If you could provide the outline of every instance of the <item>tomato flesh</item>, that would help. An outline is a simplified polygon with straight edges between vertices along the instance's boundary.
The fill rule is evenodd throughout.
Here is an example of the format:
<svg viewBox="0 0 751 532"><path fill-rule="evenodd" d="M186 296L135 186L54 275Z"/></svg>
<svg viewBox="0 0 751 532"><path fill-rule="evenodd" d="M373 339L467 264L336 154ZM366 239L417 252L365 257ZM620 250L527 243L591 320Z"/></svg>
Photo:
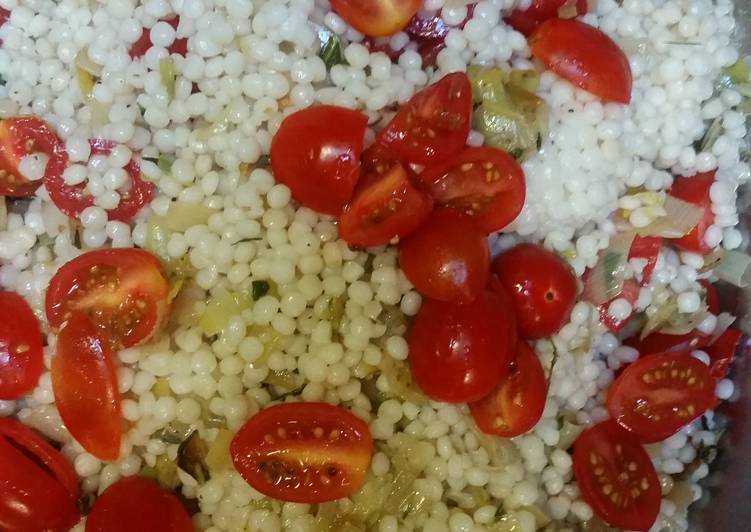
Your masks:
<svg viewBox="0 0 751 532"><path fill-rule="evenodd" d="M607 420L583 431L574 443L573 456L573 472L584 499L593 509L601 519L613 526L627 530L647 531L652 527L659 513L661 490L656 471L648 454L634 437L611 420Z"/></svg>
<svg viewBox="0 0 751 532"><path fill-rule="evenodd" d="M445 301L467 302L472 300L484 290L489 278L489 253L486 235L478 230L469 217L452 209L443 208L434 211L417 231L400 243L399 250L399 263L405 275L420 293L430 298Z"/></svg>
<svg viewBox="0 0 751 532"><path fill-rule="evenodd" d="M153 46L150 35L150 28L144 28L140 37L136 42L132 44L128 54L134 59L144 56L149 49ZM171 54L177 54L183 56L187 56L187 50L188 38L176 38L173 42L166 50ZM179 23L179 16L164 20L177 30Z"/></svg>
<svg viewBox="0 0 751 532"><path fill-rule="evenodd" d="M729 328L721 335L716 340L713 344L706 348L706 351L710 357L710 372L715 379L719 380L725 377L743 336L743 332L734 328Z"/></svg>
<svg viewBox="0 0 751 532"><path fill-rule="evenodd" d="M624 328L629 322L633 314L633 312L623 319L616 318L609 313L609 306L615 300L621 298L627 300L633 308L638 299L640 288L638 283L633 279L627 279L624 283L620 293L598 307L600 322L608 328L612 332L617 332Z"/></svg>
<svg viewBox="0 0 751 532"><path fill-rule="evenodd" d="M0 291L0 354L0 400L13 400L30 391L36 386L44 366L43 361L43 353L42 336L38 322L30 307L22 297L12 292Z"/></svg>
<svg viewBox="0 0 751 532"><path fill-rule="evenodd" d="M711 406L714 398L715 380L711 375L709 369L704 363L684 352L665 352L643 356L624 370L608 389L607 406L612 418L644 442L660 441L677 432L680 428L701 415Z"/></svg>
<svg viewBox="0 0 751 532"><path fill-rule="evenodd" d="M374 37L391 35L405 28L421 6L421 0L331 0L331 7L349 24L363 34Z"/></svg>
<svg viewBox="0 0 751 532"><path fill-rule="evenodd" d="M486 233L490 233L502 230L516 218L522 210L526 195L525 177L522 169L518 162L505 152L494 148L467 148L454 158L440 165L428 167L418 178L424 183L437 204L449 206L472 216L480 229Z"/></svg>
<svg viewBox="0 0 751 532"><path fill-rule="evenodd" d="M510 362L508 374L493 392L479 401L470 403L469 410L477 426L485 433L507 438L514 437L527 432L533 428L542 416L547 396L547 384L543 367L536 354L525 341L518 341L515 358Z"/></svg>
<svg viewBox="0 0 751 532"><path fill-rule="evenodd" d="M641 236L637 235L634 240L629 251L628 260L636 258L643 259L647 261L642 271L642 286L648 285L657 263L659 252L661 247L662 239L657 236Z"/></svg>
<svg viewBox="0 0 751 532"><path fill-rule="evenodd" d="M82 254L62 266L52 278L46 294L45 306L48 321L53 328L59 328L74 313L84 313L100 331L103 337L111 341L115 347L129 347L146 341L159 328L167 314L169 283L161 263L155 256L145 250L114 248L93 251Z"/></svg>
<svg viewBox="0 0 751 532"><path fill-rule="evenodd" d="M705 232L714 221L714 217L711 206L710 189L715 179L715 171L702 173L687 177L680 176L675 178L669 192L671 196L693 204L702 209L703 215L696 227L682 237L672 240L673 245L684 250L706 254L713 249L705 243Z"/></svg>
<svg viewBox="0 0 751 532"><path fill-rule="evenodd" d="M516 339L513 313L508 303L491 291L485 291L473 301L465 304L447 303L429 299L425 300L415 319L409 337L409 363L414 380L420 389L432 399L452 403L470 402L480 400L491 392L507 374L509 361L516 351Z"/></svg>
<svg viewBox="0 0 751 532"><path fill-rule="evenodd" d="M577 20L556 18L545 21L530 36L529 43L533 56L540 60L546 67L575 85L605 100L626 104L630 103L632 86L632 75L628 58L613 40L600 30Z"/></svg>
<svg viewBox="0 0 751 532"><path fill-rule="evenodd" d="M516 9L507 17L504 20L515 29L526 36L528 36L541 24L547 20L560 17L559 10L567 4L571 4L571 0L533 0L531 4L526 10ZM575 0L575 11L577 15L582 15L587 13L587 0Z"/></svg>
<svg viewBox="0 0 751 532"><path fill-rule="evenodd" d="M367 423L346 410L326 403L284 403L268 407L260 411L244 424L232 440L230 451L236 469L251 486L265 495L285 501L301 503L319 503L347 497L356 491L365 481L373 451L373 442Z"/></svg>

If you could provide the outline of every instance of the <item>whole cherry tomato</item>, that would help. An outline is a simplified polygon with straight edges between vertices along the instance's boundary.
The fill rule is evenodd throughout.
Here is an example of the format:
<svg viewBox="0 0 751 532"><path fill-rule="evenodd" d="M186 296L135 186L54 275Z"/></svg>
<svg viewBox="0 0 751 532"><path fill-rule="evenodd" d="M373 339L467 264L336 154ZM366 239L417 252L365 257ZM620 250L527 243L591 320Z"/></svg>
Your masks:
<svg viewBox="0 0 751 532"><path fill-rule="evenodd" d="M13 400L30 391L36 386L44 366L43 361L43 353L42 336L38 322L27 302L20 296L12 292L0 291L0 350L0 400Z"/></svg>

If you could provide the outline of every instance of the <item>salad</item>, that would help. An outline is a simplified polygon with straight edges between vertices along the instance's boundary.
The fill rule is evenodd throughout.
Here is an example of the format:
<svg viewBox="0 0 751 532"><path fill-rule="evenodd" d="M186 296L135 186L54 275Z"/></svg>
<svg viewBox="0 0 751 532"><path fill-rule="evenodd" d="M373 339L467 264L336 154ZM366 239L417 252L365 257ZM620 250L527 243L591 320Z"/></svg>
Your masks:
<svg viewBox="0 0 751 532"><path fill-rule="evenodd" d="M380 532L686 531L690 504L710 495L703 487L725 426L722 405L736 394L728 372L746 336L721 305L716 283L747 286L749 265L736 206L738 188L751 177L745 142L751 65L732 44L734 20L731 0L479 0L110 0L0 0L0 529L15 532L227 531Z"/></svg>

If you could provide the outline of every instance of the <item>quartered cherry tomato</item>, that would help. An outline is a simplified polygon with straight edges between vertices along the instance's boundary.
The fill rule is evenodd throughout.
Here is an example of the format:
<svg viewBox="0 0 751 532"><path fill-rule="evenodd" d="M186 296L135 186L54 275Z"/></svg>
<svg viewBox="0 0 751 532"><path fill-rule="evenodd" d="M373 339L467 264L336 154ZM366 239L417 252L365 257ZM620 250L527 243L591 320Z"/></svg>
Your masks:
<svg viewBox="0 0 751 532"><path fill-rule="evenodd" d="M528 339L537 339L552 335L565 324L576 301L577 288L576 279L571 269L565 261L556 254L536 245L524 243L516 246L498 255L493 262L493 271L512 298L521 336Z"/></svg>
<svg viewBox="0 0 751 532"><path fill-rule="evenodd" d="M414 187L410 181L407 170L399 163L394 164L383 176L369 175L364 177L352 201L344 210L339 219L339 229L340 237L352 246L367 247L386 245L394 238L406 236L416 230L429 214L432 209L432 201L429 196Z"/></svg>
<svg viewBox="0 0 751 532"><path fill-rule="evenodd" d="M518 162L505 152L494 148L467 148L455 157L444 163L426 168L419 176L419 180L424 184L437 204L449 206L472 216L480 229L486 233L490 233L502 230L518 216L524 204L526 193L524 172Z"/></svg>
<svg viewBox="0 0 751 532"><path fill-rule="evenodd" d="M351 199L360 174L360 161L368 119L364 114L344 108L330 105L317 105L296 112L284 119L272 142L270 154L275 179L291 188L292 196L301 204L320 213L338 215Z"/></svg>
<svg viewBox="0 0 751 532"><path fill-rule="evenodd" d="M42 336L37 319L26 301L20 296L12 292L0 291L0 350L0 400L14 400L33 389L37 384L44 366L43 361L43 353Z"/></svg>
<svg viewBox="0 0 751 532"><path fill-rule="evenodd" d="M647 260L646 264L642 271L642 286L648 285L656 265L662 241L662 238L657 236L641 236L637 235L634 240L629 251L628 260L637 258Z"/></svg>
<svg viewBox="0 0 751 532"><path fill-rule="evenodd" d="M710 189L715 179L715 171L702 173L687 177L680 176L675 177L668 194L674 197L695 205L702 210L703 215L699 223L687 234L680 238L671 241L675 246L688 251L703 253L708 253L713 249L705 243L705 233L714 220L714 216L711 208Z"/></svg>
<svg viewBox="0 0 751 532"><path fill-rule="evenodd" d="M110 485L96 500L87 518L85 532L193 532L194 528L190 516L177 498L161 488L153 481L139 476L124 477Z"/></svg>
<svg viewBox="0 0 751 532"><path fill-rule="evenodd" d="M136 42L132 44L128 54L134 59L144 56L149 49L153 46L150 35L150 28L143 28L141 36ZM171 45L167 49L170 54L177 54L183 56L187 56L187 50L188 38L176 38ZM179 23L179 15L169 19L163 20L177 30Z"/></svg>
<svg viewBox="0 0 751 532"><path fill-rule="evenodd" d="M13 419L0 417L0 530L12 532L40 531L67 532L79 521L79 513L76 506L79 491L77 477L70 463L40 435Z"/></svg>
<svg viewBox="0 0 751 532"><path fill-rule="evenodd" d="M486 236L477 228L469 217L452 209L442 208L430 214L425 222L411 235L401 242L399 249L399 263L405 275L421 294L430 298L445 301L466 302L472 300L484 290L488 281L490 268L489 250Z"/></svg>
<svg viewBox="0 0 751 532"><path fill-rule="evenodd" d="M515 29L528 37L539 25L547 20L555 18L560 18L560 10L568 4L573 4L572 6L575 11L576 15L582 15L587 13L587 0L533 0L526 10L516 9L507 17L504 20Z"/></svg>
<svg viewBox="0 0 751 532"><path fill-rule="evenodd" d="M743 332L734 328L729 328L721 335L709 346L705 349L710 358L710 372L715 379L719 380L725 377L743 336Z"/></svg>
<svg viewBox="0 0 751 532"><path fill-rule="evenodd" d="M665 352L643 356L627 367L608 389L607 406L612 418L643 442L653 442L660 441L674 434L682 427L701 415L712 405L715 389L715 381L706 365L686 352Z"/></svg>
<svg viewBox="0 0 751 532"><path fill-rule="evenodd" d="M583 431L574 443L573 456L573 472L583 498L593 509L602 520L611 525L625 530L646 531L650 529L656 520L659 510L661 498L661 489L656 471L648 454L634 437L611 420L607 420Z"/></svg>
<svg viewBox="0 0 751 532"><path fill-rule="evenodd" d="M363 34L374 37L391 35L405 28L421 6L421 0L331 0L331 7L350 25Z"/></svg>
<svg viewBox="0 0 751 532"><path fill-rule="evenodd" d="M516 336L513 331L514 315L509 303L491 291L485 291L472 302L464 304L448 303L426 299L416 317L409 336L409 362L414 379L419 388L432 399L452 403L470 402L480 400L491 392L508 372L508 365L516 350Z"/></svg>
<svg viewBox="0 0 751 532"><path fill-rule="evenodd" d="M629 302L633 308L638 300L640 289L639 284L633 279L627 279L624 283L620 293L598 307L598 311L600 316L600 322L608 328L612 332L617 332L625 327L629 322L633 314L633 312L624 319L619 319L613 316L609 312L609 306L615 300L621 298Z"/></svg>
<svg viewBox="0 0 751 532"><path fill-rule="evenodd" d="M263 409L246 422L231 441L230 452L236 469L251 486L265 495L285 501L301 503L319 503L349 496L361 487L365 480L373 452L373 442L367 423L346 410L328 403L281 403Z"/></svg>
<svg viewBox="0 0 751 532"><path fill-rule="evenodd" d="M407 103L403 105L388 125L379 132L376 142L393 153L394 157L406 164L430 165L448 159L462 150L465 146L471 123L472 103L472 91L470 81L465 73L452 73L414 95Z"/></svg>
<svg viewBox="0 0 751 532"><path fill-rule="evenodd" d="M548 20L540 25L529 38L529 43L533 56L540 60L546 67L575 85L605 100L628 104L631 98L632 76L629 62L627 57L614 41L599 29L574 19L556 19Z"/></svg>
<svg viewBox="0 0 751 532"><path fill-rule="evenodd" d="M23 157L39 152L48 157L45 175L62 175L67 161L67 155L63 144L49 124L34 116L24 115L0 120L0 196L31 196L41 184L42 180L30 181L20 174L19 165Z"/></svg>
<svg viewBox="0 0 751 532"><path fill-rule="evenodd" d="M511 360L508 373L493 392L479 401L470 403L468 406L476 424L484 433L509 438L525 433L532 429L542 416L547 396L547 384L544 370L536 354L524 340L517 342L516 356Z"/></svg>
<svg viewBox="0 0 751 532"><path fill-rule="evenodd" d="M155 256L145 250L118 248L96 250L82 254L63 265L51 279L46 295L45 307L48 321L53 328L59 328L74 313L84 313L99 330L103 337L112 342L115 347L129 347L143 342L150 338L163 322L168 310L167 298L169 291L169 283L161 263Z"/></svg>

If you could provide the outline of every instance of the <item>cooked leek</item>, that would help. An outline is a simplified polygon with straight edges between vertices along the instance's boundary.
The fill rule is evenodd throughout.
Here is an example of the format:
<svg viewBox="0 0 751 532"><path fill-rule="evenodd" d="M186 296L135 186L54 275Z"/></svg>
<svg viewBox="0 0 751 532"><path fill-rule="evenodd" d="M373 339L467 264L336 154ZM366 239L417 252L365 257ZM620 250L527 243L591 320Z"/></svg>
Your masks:
<svg viewBox="0 0 751 532"><path fill-rule="evenodd" d="M746 288L749 284L749 270L751 267L751 257L744 253L733 250L727 250L722 260L714 271L718 278L729 283L738 288Z"/></svg>
<svg viewBox="0 0 751 532"><path fill-rule="evenodd" d="M233 437L233 433L226 429L220 428L215 439L209 447L208 451L205 458L205 462L211 474L216 474L225 471L231 471L233 468L229 447Z"/></svg>
<svg viewBox="0 0 751 532"><path fill-rule="evenodd" d="M218 334L227 327L231 318L240 314L245 310L252 308L253 304L253 298L251 292L247 290L243 290L238 292L224 292L212 298L208 303L204 312L199 320L199 325L203 332L207 336L213 336Z"/></svg>
<svg viewBox="0 0 751 532"><path fill-rule="evenodd" d="M162 86L164 86L167 93L168 98L170 101L174 99L175 95L176 73L174 63L171 57L161 58L159 63L160 79Z"/></svg>
<svg viewBox="0 0 751 532"><path fill-rule="evenodd" d="M167 230L177 232L184 232L191 227L208 223L210 216L216 212L216 209L208 207L202 204L195 204L178 201L170 204L167 214L163 219L164 226Z"/></svg>

